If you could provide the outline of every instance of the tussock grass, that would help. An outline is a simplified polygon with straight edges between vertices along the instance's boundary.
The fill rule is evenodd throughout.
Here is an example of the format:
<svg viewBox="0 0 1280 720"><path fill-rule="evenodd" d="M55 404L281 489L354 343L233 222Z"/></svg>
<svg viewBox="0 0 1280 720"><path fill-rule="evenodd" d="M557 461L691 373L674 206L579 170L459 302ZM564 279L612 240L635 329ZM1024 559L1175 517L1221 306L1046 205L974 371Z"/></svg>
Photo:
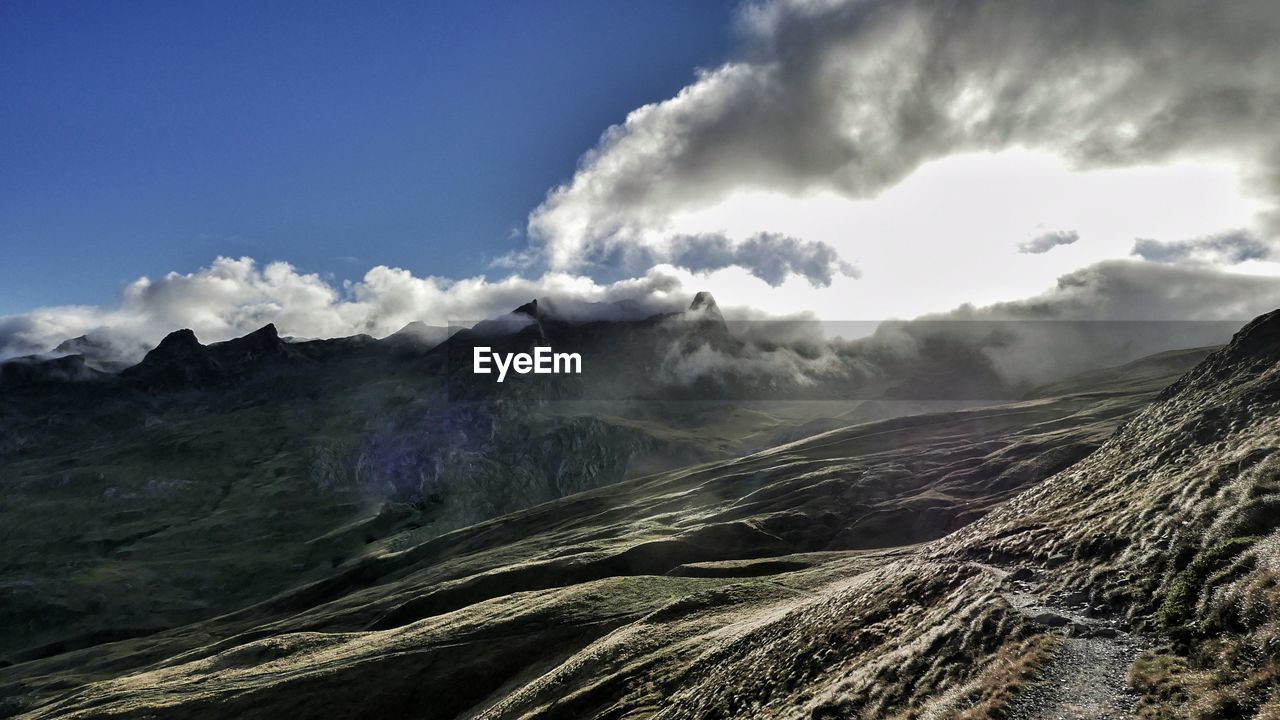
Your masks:
<svg viewBox="0 0 1280 720"><path fill-rule="evenodd" d="M965 698L972 704L956 716L956 720L984 720L990 718L1003 718L1014 700L1023 689L1040 679L1043 666L1055 651L1062 639L1057 634L1041 633L1027 638L1016 644L1006 646L996 653L985 672L981 674Z"/></svg>
<svg viewBox="0 0 1280 720"><path fill-rule="evenodd" d="M1260 539L1256 536L1235 537L1224 541L1196 555L1186 567L1177 575L1156 614L1156 623L1159 628L1168 631L1180 630L1192 616L1195 604L1202 591L1213 584L1211 578L1220 582L1226 578L1220 571L1227 568Z"/></svg>

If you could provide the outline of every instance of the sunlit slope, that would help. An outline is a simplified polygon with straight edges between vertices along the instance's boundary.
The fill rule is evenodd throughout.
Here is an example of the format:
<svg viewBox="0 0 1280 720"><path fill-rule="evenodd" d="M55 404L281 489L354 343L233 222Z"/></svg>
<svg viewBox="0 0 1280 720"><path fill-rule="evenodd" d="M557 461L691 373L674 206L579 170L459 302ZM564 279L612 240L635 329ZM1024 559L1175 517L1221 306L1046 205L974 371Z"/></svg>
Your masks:
<svg viewBox="0 0 1280 720"><path fill-rule="evenodd" d="M1006 564L1056 567L1045 579L1047 588L1075 588L1120 610L1136 628L1156 634L1166 644L1143 658L1135 676L1151 713L1180 711L1186 717L1271 717L1280 712L1280 573L1280 330L1280 311L1259 318L1166 391L1145 411L1124 425L1099 451L937 546L940 557L978 557Z"/></svg>

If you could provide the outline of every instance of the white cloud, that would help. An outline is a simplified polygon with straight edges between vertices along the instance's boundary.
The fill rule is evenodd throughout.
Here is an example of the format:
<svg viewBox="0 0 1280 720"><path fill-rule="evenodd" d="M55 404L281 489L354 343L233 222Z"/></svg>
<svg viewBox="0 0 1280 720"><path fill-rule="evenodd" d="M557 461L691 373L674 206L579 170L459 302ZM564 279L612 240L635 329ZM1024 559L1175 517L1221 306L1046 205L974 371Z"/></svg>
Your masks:
<svg viewBox="0 0 1280 720"><path fill-rule="evenodd" d="M532 248L554 270L586 268L647 250L661 252L673 235L692 232L681 220L707 212L725 218L724 206L751 207L745 198L776 197L771 214L757 208L749 228L702 226L699 232L722 232L734 244L760 232L782 233L807 241L827 242L845 258L856 258L869 279L875 272L861 252L864 244L933 245L971 240L924 236L855 238L844 244L796 230L813 198L837 198L848 205L873 202L933 160L1014 151L1056 158L1067 168L1087 175L1104 168L1168 168L1160 176L1175 179L1185 166L1228 167L1244 182L1242 193L1262 199L1235 222L1264 224L1280 190L1280 151L1273 120L1280 112L1280 12L1273 3L1255 0L1225 4L1203 0L1150 0L1119 3L1036 0L1016 3L958 0L782 0L751 4L744 13L746 45L735 60L705 72L673 98L637 109L584 156L573 179L552 191L528 221ZM986 178L976 173L951 189L972 195ZM1106 257L1122 257L1131 236L1107 246ZM1064 271L1062 251L1054 251L1048 273ZM1075 197L1094 204L1106 199L1086 194ZM894 282L914 282L894 268ZM1168 200L1163 207L1178 214L1183 209ZM1147 188L1147 206L1160 190ZM930 215L933 207L916 207L916 214ZM1182 233L1222 231L1222 226Z"/></svg>
<svg viewBox="0 0 1280 720"><path fill-rule="evenodd" d="M221 258L197 272L138 280L128 286L115 308L77 306L40 309L25 315L0 318L0 356L48 350L65 339L83 334L112 346L120 360L136 360L171 330L190 327L206 343L240 336L272 321L285 336L330 337L364 333L382 337L417 319L432 324L474 321L500 315L536 297L560 316L575 320L636 317L683 308L696 288L716 292L729 320L775 320L787 314L789 322L732 322L730 326L764 350L735 369L743 372L788 370L810 378L873 373L884 358L877 348L908 350L923 337L942 333L985 353L1005 378L1038 383L1101 364L1115 363L1160 350L1222 342L1246 320L1280 305L1280 277L1227 272L1204 265L1175 265L1136 260L1114 260L1093 264L1061 276L1052 288L1012 302L965 306L910 322L885 325L814 321L861 319L839 303L813 313L816 301L844 296L861 281L843 277L824 289L792 274L776 288L736 265L702 275L662 265L637 278L604 284L579 276L550 273L534 280L514 276L493 282L480 278L451 281L379 265L357 282L339 286L280 262L261 266L248 258ZM862 337L875 331L869 345L820 345L821 336ZM687 359L708 369L723 361L703 353ZM759 311L757 298L771 298L772 314ZM988 320L1000 325L994 334Z"/></svg>
<svg viewBox="0 0 1280 720"><path fill-rule="evenodd" d="M1020 253L1029 254L1042 254L1049 251L1058 246L1073 244L1079 240L1079 234L1074 231L1055 231L1038 235L1031 239L1018 244L1017 248Z"/></svg>
<svg viewBox="0 0 1280 720"><path fill-rule="evenodd" d="M1135 236L1172 240L1213 234L1248 223L1259 207L1242 193L1240 175L1228 164L1189 160L1165 164L1108 169L1079 170L1050 155L1023 150L957 155L924 164L901 182L873 198L855 201L832 191L798 198L777 192L735 192L714 207L674 214L669 221L674 230L686 234L721 233L734 238L750 237L759 227L772 227L792 237L827 243L847 258L855 258L861 275L855 282L837 275L827 289L789 281L776 288L743 280L728 283L729 273L716 272L699 282L722 298L749 297L767 309L786 312L810 309L829 319L872 319L913 317L966 303L985 304L1028 297L1053 284L1059 276L1093 263L1129 256ZM1070 228L1081 236L1077 242L1040 254L1016 253L1016 245L1045 232L1045 228Z"/></svg>

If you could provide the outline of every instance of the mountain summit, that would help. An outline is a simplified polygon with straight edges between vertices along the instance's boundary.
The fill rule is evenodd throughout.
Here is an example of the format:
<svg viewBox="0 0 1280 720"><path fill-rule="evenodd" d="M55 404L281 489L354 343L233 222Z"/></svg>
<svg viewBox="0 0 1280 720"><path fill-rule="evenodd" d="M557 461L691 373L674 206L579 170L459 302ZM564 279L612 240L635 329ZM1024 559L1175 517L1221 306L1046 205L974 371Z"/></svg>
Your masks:
<svg viewBox="0 0 1280 720"><path fill-rule="evenodd" d="M535 298L529 302L515 309L512 313L514 315L525 315L532 318L538 318L538 300Z"/></svg>
<svg viewBox="0 0 1280 720"><path fill-rule="evenodd" d="M200 387L229 378L252 368L257 369L273 359L289 359L293 354L288 344L281 339L274 324L267 325L242 337L205 346L201 344L190 329L174 331L165 337L158 346L149 352L140 363L121 372L121 379L138 386L152 388Z"/></svg>
<svg viewBox="0 0 1280 720"><path fill-rule="evenodd" d="M705 319L719 322L723 322L724 319L712 294L706 291L699 291L695 295L689 307L689 312L701 314Z"/></svg>

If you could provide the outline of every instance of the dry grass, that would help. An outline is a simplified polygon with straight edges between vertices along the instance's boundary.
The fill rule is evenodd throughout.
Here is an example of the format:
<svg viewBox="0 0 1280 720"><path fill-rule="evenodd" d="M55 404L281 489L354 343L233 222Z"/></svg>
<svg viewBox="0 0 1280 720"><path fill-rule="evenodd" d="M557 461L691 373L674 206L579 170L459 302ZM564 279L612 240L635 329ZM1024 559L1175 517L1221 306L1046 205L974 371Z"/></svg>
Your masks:
<svg viewBox="0 0 1280 720"><path fill-rule="evenodd" d="M1186 717L1184 709L1205 682L1204 674L1193 672L1185 659L1166 650L1153 650L1141 654L1131 666L1128 677L1130 685L1141 695L1135 716L1144 720L1150 720Z"/></svg>
<svg viewBox="0 0 1280 720"><path fill-rule="evenodd" d="M1029 637L1014 645L1007 645L999 651L987 668L976 680L966 698L972 705L955 716L958 720L980 720L1004 717L1011 704L1023 688L1035 683L1040 677L1041 668L1053 654L1061 639L1059 635L1044 633Z"/></svg>

